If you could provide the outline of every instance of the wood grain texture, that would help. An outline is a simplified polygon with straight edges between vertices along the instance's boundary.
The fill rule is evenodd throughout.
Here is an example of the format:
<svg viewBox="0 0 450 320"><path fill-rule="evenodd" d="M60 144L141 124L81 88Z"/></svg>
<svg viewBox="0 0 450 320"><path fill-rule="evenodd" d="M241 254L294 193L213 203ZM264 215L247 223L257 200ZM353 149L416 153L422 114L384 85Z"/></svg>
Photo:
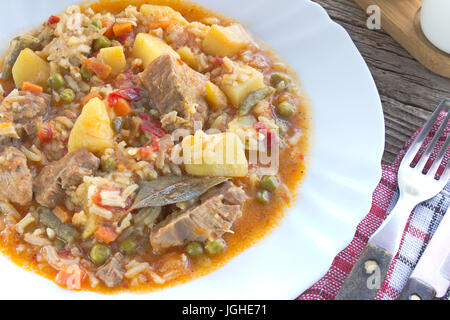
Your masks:
<svg viewBox="0 0 450 320"><path fill-rule="evenodd" d="M450 79L434 74L417 61L390 36L382 30L369 30L366 25L367 17L365 12L354 2L350 0L316 0L316 2L324 7L332 19L344 27L350 35L368 65L377 85L383 105L386 129L386 142L383 163L388 165L393 161L404 144L420 126L424 124L431 113L445 97L450 97Z"/></svg>
<svg viewBox="0 0 450 320"><path fill-rule="evenodd" d="M420 12L422 1L420 0L397 1L387 0L354 0L364 11L371 5L377 5L380 9L382 14L381 17L384 30L406 49L411 55L431 71L443 76L450 78L450 55L436 48L427 39L423 33L420 24Z"/></svg>

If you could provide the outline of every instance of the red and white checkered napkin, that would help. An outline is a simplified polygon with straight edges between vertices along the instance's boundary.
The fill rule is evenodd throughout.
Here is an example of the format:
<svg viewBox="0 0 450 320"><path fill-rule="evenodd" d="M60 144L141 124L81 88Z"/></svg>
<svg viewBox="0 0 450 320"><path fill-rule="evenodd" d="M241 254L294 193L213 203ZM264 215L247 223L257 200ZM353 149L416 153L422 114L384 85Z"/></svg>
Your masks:
<svg viewBox="0 0 450 320"><path fill-rule="evenodd" d="M374 191L371 210L358 226L351 244L337 255L325 276L302 294L297 300L330 300L334 299L364 248L370 237L380 226L396 203L398 198L397 173L400 163L408 148L415 136L406 145L391 166L383 166L382 179ZM421 204L414 209L405 228L400 248L391 265L386 279L378 293L375 299L380 300L390 300L397 299L424 251L428 243L438 226L450 203L450 182L441 193L432 199ZM432 136L439 125L443 120L445 115L441 114L435 126L430 134ZM438 147L443 145L445 137L440 139ZM450 129L447 127L445 136L449 135ZM450 289L445 298L450 298ZM448 162L448 152L444 163Z"/></svg>

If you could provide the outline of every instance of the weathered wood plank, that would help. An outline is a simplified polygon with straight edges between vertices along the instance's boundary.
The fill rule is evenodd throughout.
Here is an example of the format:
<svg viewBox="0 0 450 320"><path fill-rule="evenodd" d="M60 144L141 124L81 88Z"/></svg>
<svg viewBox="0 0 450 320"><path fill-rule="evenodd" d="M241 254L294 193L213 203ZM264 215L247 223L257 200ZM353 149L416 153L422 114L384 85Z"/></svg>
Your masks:
<svg viewBox="0 0 450 320"><path fill-rule="evenodd" d="M439 76L429 71L412 57L398 43L382 30L369 30L366 26L367 15L355 2L348 0L315 0L325 8L333 20L342 25L350 35L363 56L372 73L380 93L385 116L386 130L386 145L382 163L391 163L395 158L403 145L411 136L426 120L431 112L444 97L450 97L450 79Z"/></svg>

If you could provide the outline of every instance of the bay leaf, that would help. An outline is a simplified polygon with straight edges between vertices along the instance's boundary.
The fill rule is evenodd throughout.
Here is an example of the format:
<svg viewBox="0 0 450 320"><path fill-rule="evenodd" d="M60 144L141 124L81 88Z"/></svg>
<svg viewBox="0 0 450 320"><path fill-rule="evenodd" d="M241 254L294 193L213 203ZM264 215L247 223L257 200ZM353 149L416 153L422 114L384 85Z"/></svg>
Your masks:
<svg viewBox="0 0 450 320"><path fill-rule="evenodd" d="M149 207L160 207L181 202L187 201L202 195L210 189L230 179L229 178L221 177L203 177L181 176L165 176L156 180L143 182L140 185L140 189L131 210Z"/></svg>

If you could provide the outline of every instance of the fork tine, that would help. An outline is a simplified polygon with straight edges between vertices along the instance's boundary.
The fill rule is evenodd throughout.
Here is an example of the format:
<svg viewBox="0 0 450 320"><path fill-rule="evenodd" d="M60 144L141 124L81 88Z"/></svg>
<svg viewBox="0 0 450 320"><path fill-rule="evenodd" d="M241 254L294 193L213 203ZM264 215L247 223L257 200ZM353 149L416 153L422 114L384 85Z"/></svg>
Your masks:
<svg viewBox="0 0 450 320"><path fill-rule="evenodd" d="M442 174L440 178L440 180L444 181L448 181L450 178L450 162L448 163L447 163L443 173Z"/></svg>
<svg viewBox="0 0 450 320"><path fill-rule="evenodd" d="M446 117L442 123L441 124L432 140L424 153L421 157L416 166L416 168L420 170L421 171L423 170L431 155L437 143L447 126L448 122L450 119L450 112L448 112Z"/></svg>
<svg viewBox="0 0 450 320"><path fill-rule="evenodd" d="M417 153L420 149L427 136L428 136L431 130L441 111L445 108L447 104L447 100L443 100L439 105L425 124L421 131L415 139L408 150L403 159L403 163L409 165L413 160Z"/></svg>
<svg viewBox="0 0 450 320"><path fill-rule="evenodd" d="M450 135L449 135L446 140L444 145L440 151L437 157L433 163L428 171L427 175L435 176L447 151L450 145ZM444 174L440 177L442 178L442 177ZM447 171L447 166L446 169Z"/></svg>

